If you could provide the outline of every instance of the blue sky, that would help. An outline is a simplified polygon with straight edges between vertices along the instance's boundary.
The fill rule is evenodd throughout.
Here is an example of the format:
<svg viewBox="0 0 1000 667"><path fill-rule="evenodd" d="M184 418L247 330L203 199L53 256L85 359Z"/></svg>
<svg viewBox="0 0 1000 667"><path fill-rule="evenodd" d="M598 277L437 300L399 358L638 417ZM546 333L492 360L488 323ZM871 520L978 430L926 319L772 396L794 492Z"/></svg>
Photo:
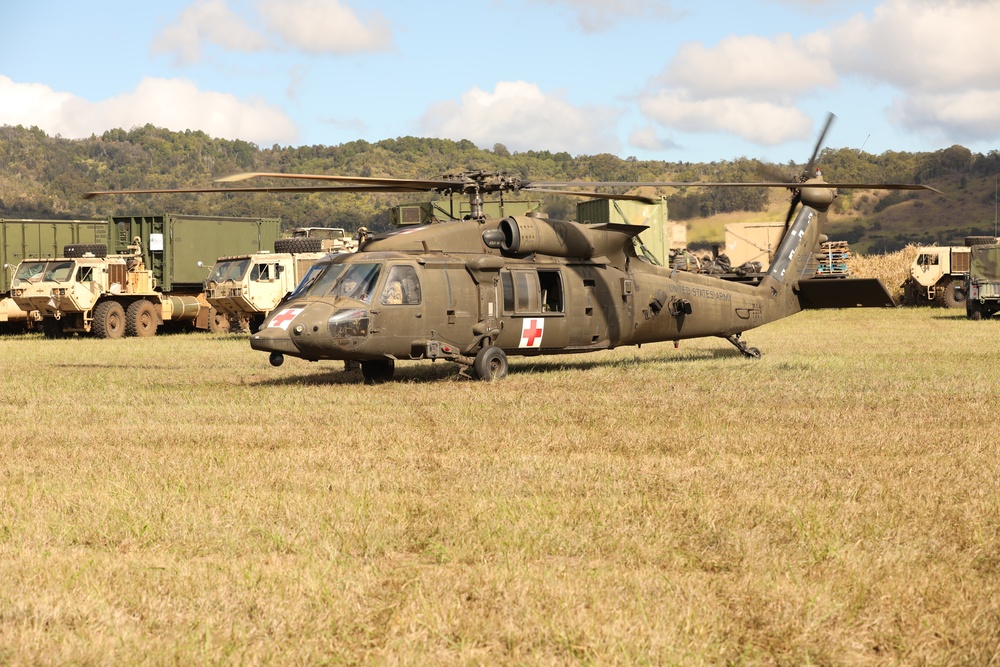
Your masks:
<svg viewBox="0 0 1000 667"><path fill-rule="evenodd" d="M484 149L500 142L512 151L534 150L699 162L747 156L780 163L807 160L827 110L838 115L826 145L884 151L934 151L959 143L979 153L1000 148L1000 0L836 0L743 0L725 3L700 0L161 0L153 2L4 1L0 10L0 124L38 126L50 134L76 138L149 123L174 130L200 129L213 136L252 141L260 146L334 145L358 139L371 141L408 135L470 140Z"/></svg>

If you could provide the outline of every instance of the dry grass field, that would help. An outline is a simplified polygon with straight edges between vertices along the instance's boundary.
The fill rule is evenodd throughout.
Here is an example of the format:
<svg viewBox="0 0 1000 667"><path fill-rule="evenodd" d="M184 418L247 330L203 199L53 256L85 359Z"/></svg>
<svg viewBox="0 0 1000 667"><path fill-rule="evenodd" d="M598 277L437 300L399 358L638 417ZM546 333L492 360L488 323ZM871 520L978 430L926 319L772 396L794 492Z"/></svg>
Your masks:
<svg viewBox="0 0 1000 667"><path fill-rule="evenodd" d="M808 312L747 334L765 356L749 362L721 339L656 345L584 356L513 359L509 379L492 385L455 378L451 365L404 364L395 383L370 388L336 366L290 360L276 370L242 338L193 334L110 341L13 336L0 339L4 403L0 462L0 664L315 664L1000 665L1000 322L969 322L957 311L910 309Z"/></svg>

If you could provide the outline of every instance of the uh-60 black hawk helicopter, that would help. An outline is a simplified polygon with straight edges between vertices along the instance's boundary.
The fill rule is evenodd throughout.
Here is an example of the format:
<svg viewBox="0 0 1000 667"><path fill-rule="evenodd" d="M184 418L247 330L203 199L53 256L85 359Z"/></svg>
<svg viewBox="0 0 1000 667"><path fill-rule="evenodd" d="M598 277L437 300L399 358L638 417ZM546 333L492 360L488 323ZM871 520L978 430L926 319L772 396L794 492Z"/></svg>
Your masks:
<svg viewBox="0 0 1000 667"><path fill-rule="evenodd" d="M270 314L250 342L252 349L270 353L270 363L280 366L286 355L311 360L358 362L367 383L384 382L392 378L396 361L429 359L455 362L481 379L498 380L508 373L508 356L593 352L623 346L712 336L725 338L745 356L757 358L761 353L741 340L741 333L825 301L833 305L862 305L872 292L869 282L807 280L807 268L823 240L820 216L835 199L835 188L934 189L919 185L830 184L817 177L784 183L723 183L533 182L498 173L471 172L429 180L274 173L239 174L219 180L229 182L261 177L334 181L348 185L323 185L100 192L92 195L169 192L430 192L468 195L472 213L464 219L395 230L365 239L356 253L334 254L319 262ZM648 186L783 187L793 192L784 235L766 274L755 286L655 265L637 254L633 240L646 227L620 224L589 225L531 214L489 219L482 214L483 195L522 191L614 199L648 200L642 196L605 194L564 189L569 187ZM893 303L876 279L875 306ZM811 174L822 136L805 170Z"/></svg>

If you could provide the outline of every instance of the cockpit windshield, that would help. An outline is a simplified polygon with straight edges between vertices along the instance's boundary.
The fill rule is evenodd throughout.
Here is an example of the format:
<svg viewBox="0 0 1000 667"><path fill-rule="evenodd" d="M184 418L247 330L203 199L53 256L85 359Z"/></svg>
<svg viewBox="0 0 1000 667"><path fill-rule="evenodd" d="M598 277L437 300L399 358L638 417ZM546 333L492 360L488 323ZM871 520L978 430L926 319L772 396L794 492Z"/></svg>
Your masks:
<svg viewBox="0 0 1000 667"><path fill-rule="evenodd" d="M32 283L43 281L65 282L69 280L75 269L75 263L71 261L62 260L56 261L22 262L13 278Z"/></svg>
<svg viewBox="0 0 1000 667"><path fill-rule="evenodd" d="M358 263L354 264L330 264L325 271L315 279L311 286L305 286L305 280L296 291L305 290L308 295L314 297L331 296L348 298L367 303L371 301L372 293L379 276L381 264L377 263Z"/></svg>
<svg viewBox="0 0 1000 667"><path fill-rule="evenodd" d="M245 275L250 263L250 258L242 258L244 259L222 261L217 263L208 280L212 282L241 281Z"/></svg>

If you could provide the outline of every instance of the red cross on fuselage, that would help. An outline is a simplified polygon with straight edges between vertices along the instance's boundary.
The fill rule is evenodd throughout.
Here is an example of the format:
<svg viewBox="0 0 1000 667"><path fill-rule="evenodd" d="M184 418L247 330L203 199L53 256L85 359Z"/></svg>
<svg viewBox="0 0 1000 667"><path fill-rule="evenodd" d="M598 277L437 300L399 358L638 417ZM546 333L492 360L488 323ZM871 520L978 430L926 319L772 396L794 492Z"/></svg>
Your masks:
<svg viewBox="0 0 1000 667"><path fill-rule="evenodd" d="M276 316L270 323L271 326L280 326L294 319L300 311L296 309L290 309L284 311Z"/></svg>
<svg viewBox="0 0 1000 667"><path fill-rule="evenodd" d="M542 336L543 330L538 325L538 321L533 319L528 322L529 323L528 327L523 330L522 335L526 340L527 347L534 347L535 339Z"/></svg>

